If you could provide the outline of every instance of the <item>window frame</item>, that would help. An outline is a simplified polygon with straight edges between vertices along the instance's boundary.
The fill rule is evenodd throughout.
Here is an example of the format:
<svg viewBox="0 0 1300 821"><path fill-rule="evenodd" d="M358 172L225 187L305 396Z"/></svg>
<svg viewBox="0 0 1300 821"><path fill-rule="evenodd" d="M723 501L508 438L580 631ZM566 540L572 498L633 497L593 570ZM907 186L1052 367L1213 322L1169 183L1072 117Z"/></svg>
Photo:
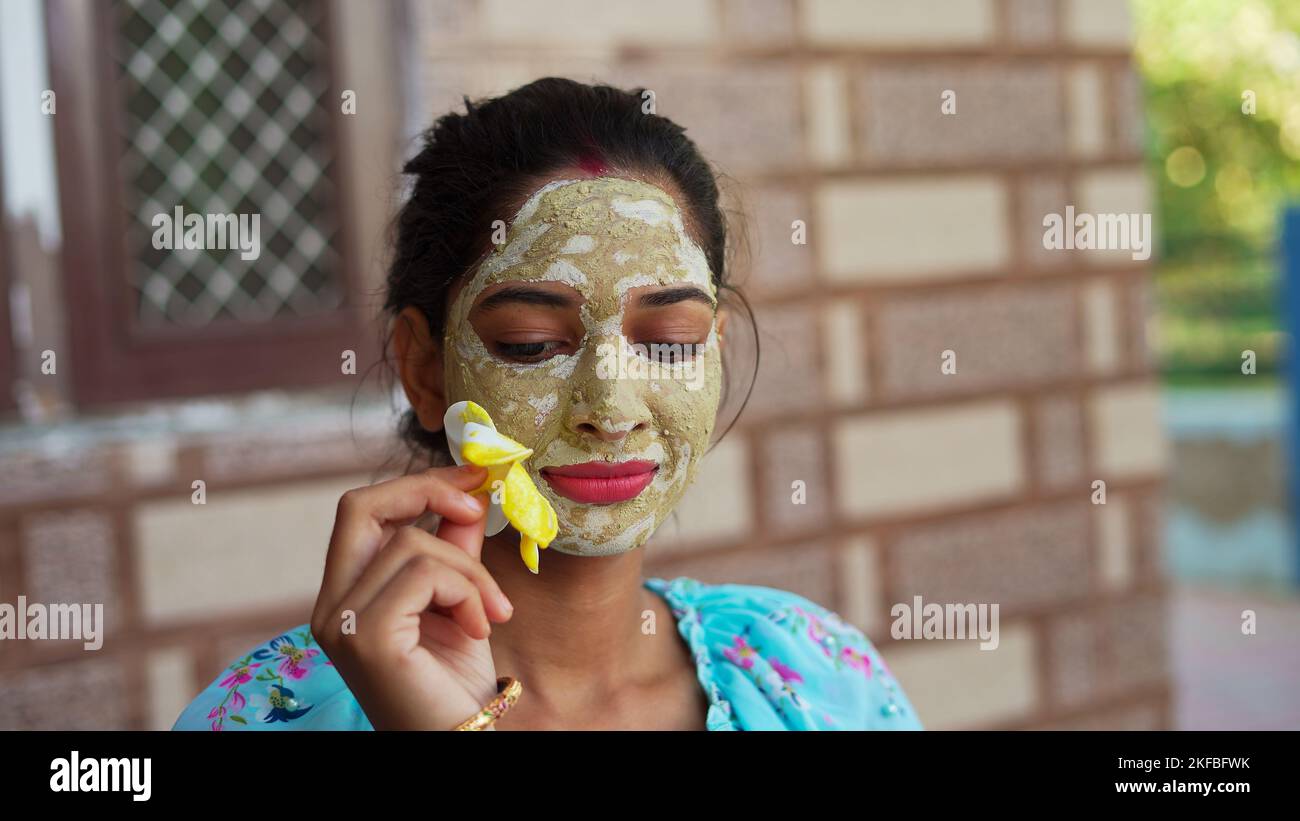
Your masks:
<svg viewBox="0 0 1300 821"><path fill-rule="evenodd" d="M9 228L10 216L6 209L4 194L4 148L2 136L0 134L0 385L3 389L0 393L0 412L8 412L16 409L17 404L15 392L18 386L19 370L16 358L16 346L13 334L10 297L13 284L9 273L13 267Z"/></svg>
<svg viewBox="0 0 1300 821"><path fill-rule="evenodd" d="M113 49L117 37L111 4L46 0L46 31L51 80L61 120L71 119L55 128L55 157L63 238L61 269L72 368L71 383L74 404L86 408L143 400L179 398L267 389L317 387L356 378L342 373L342 351L355 350L359 362L373 361L379 348L362 293L356 254L356 227L348 164L350 159L339 106L329 106L329 127L323 136L333 148L334 160L329 179L333 186L338 233L336 245L340 269L341 307L320 316L278 318L262 323L219 322L207 327L142 329L133 320L132 294L127 278L125 183L120 177L122 108ZM327 100L339 100L339 63L334 9L330 0L321 0ZM83 54L84 65L66 56Z"/></svg>

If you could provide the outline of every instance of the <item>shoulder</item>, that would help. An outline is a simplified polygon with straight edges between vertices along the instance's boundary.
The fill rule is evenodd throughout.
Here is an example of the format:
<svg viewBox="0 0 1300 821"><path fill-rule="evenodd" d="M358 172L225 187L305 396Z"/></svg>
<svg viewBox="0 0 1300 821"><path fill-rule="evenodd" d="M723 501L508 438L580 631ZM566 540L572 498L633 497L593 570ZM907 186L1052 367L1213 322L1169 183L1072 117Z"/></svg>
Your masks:
<svg viewBox="0 0 1300 821"><path fill-rule="evenodd" d="M182 712L172 730L270 730L289 729L368 730L372 728L347 686L312 636L309 625L304 624L271 638L233 659Z"/></svg>
<svg viewBox="0 0 1300 821"><path fill-rule="evenodd" d="M828 608L792 591L756 585L703 583L685 576L670 580L650 579L647 584L666 599L673 608L680 632L693 648L702 679L723 703L719 705L741 729L922 729L916 713L875 647L861 631Z"/></svg>

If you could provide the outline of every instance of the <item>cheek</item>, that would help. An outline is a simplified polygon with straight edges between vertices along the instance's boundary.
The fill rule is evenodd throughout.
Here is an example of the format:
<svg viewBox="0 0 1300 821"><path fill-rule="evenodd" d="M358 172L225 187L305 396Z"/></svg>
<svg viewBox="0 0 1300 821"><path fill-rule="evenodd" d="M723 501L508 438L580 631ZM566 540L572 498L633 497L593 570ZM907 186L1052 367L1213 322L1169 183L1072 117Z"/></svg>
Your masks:
<svg viewBox="0 0 1300 821"><path fill-rule="evenodd" d="M720 404L722 373L721 362L715 346L710 346L698 361L694 370L685 372L681 377L648 381L643 395L657 422L661 435L688 443L697 455L706 448L715 425Z"/></svg>
<svg viewBox="0 0 1300 821"><path fill-rule="evenodd" d="M461 331L449 337L445 362L448 403L470 399L486 408L502 432L527 446L536 448L544 433L553 427L557 421L567 379L573 369L572 356L558 356L537 365L521 365L505 362L490 355L471 327L466 326Z"/></svg>
<svg viewBox="0 0 1300 821"><path fill-rule="evenodd" d="M715 357L713 362L705 362L699 375L692 379L662 380L648 383L647 402L655 419L660 443L671 457L671 470L655 480L668 506L675 505L694 479L701 459L708 447L716 422L721 390L721 369Z"/></svg>

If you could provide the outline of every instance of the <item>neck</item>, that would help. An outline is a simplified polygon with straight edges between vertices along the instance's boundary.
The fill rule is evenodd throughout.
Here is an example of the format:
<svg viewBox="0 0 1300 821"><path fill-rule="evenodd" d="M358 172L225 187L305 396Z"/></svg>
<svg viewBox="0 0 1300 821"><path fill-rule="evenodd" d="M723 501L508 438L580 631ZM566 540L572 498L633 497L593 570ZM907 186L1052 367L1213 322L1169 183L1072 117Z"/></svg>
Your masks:
<svg viewBox="0 0 1300 821"><path fill-rule="evenodd" d="M590 557L567 555L551 549L540 550L540 573L534 576L519 558L518 533L509 528L485 541L481 560L515 607L510 622L492 625L490 643L498 675L513 675L524 681L532 703L557 716L582 711L592 704L609 703L610 696L661 674L665 643L641 631L648 611L653 612L659 636L675 633L674 624L663 630L667 607L657 595L643 587L642 567L644 547L611 556Z"/></svg>

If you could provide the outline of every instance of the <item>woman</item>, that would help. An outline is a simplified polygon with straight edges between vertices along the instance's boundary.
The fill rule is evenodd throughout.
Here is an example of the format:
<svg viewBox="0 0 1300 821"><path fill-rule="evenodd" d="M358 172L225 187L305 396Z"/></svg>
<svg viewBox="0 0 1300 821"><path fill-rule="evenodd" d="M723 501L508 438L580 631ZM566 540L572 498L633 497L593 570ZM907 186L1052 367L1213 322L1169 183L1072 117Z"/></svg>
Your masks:
<svg viewBox="0 0 1300 821"><path fill-rule="evenodd" d="M714 429L722 385L726 229L713 172L680 127L643 109L641 92L547 78L438 121L405 171L415 184L400 214L386 307L394 320L390 344L410 407L401 431L415 453L405 476L346 493L339 504L313 620L235 660L180 716L176 729L920 729L915 713L869 640L834 613L796 594L767 587L642 578L643 545L688 489ZM471 464L453 468L448 428L460 449L467 401L481 408L501 434L516 442L539 510L553 510L557 534L540 553L514 529L489 526L488 470Z"/></svg>

